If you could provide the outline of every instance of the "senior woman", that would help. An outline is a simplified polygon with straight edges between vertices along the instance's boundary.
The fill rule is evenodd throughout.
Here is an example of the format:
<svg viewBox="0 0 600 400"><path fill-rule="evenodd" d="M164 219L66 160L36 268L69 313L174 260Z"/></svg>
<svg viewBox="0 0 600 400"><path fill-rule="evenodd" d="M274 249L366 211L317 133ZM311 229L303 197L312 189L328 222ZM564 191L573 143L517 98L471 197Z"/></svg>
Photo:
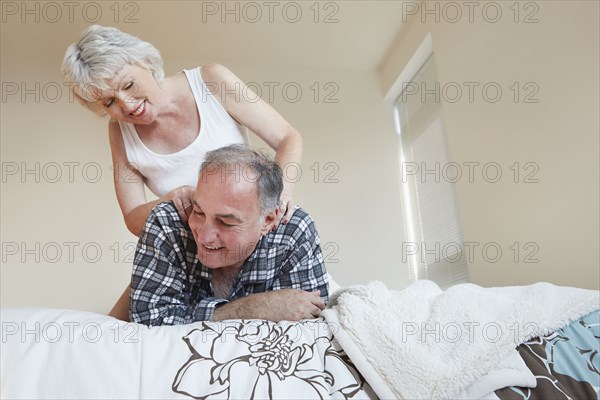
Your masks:
<svg viewBox="0 0 600 400"><path fill-rule="evenodd" d="M275 150L275 159L283 168L288 163L299 163L302 151L302 137L277 111L261 99L247 98L248 88L240 79L223 65L211 64L164 77L163 64L159 51L151 44L115 28L92 25L84 31L79 41L68 46L62 66L64 78L81 104L99 115L109 114L108 133L114 167L116 195L127 227L134 235L139 236L147 217L154 206L165 201L173 201L184 221L189 215L200 166L206 152L229 144L247 142L246 127L256 134ZM284 189L281 196L279 221L286 223L293 213L292 198L292 183L284 179ZM124 321L128 319L129 286L109 314ZM159 199L150 201L145 197L145 184Z"/></svg>

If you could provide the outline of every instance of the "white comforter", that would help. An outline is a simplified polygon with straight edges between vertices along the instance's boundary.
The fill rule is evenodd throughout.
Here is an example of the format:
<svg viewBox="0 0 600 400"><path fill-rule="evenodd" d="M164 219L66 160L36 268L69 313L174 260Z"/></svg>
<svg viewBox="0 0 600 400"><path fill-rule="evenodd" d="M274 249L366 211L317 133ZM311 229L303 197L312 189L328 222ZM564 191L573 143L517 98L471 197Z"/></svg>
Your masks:
<svg viewBox="0 0 600 400"><path fill-rule="evenodd" d="M353 286L335 293L328 309L323 312L324 317L336 328L336 338L380 398L424 399L493 397L493 391L506 386L535 386L535 380L514 349L528 338L549 333L563 327L573 320L600 308L600 292L580 289L556 286L546 283L517 287L484 288L471 284L456 285L444 292L432 281L418 281L402 291L388 290L382 282Z"/></svg>
<svg viewBox="0 0 600 400"><path fill-rule="evenodd" d="M323 320L275 323L257 320L216 323L199 323L181 326L149 328L137 324L125 323L103 315L81 311L37 309L1 309L2 339L0 350L0 375L1 399L81 399L254 398L369 398L373 394L332 338L332 332Z"/></svg>

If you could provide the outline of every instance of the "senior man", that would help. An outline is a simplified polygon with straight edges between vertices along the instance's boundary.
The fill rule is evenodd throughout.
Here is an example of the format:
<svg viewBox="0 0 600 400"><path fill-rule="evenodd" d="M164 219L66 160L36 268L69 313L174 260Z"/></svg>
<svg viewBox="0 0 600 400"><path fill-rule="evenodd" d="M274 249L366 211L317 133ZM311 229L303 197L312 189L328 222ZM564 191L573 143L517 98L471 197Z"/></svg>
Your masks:
<svg viewBox="0 0 600 400"><path fill-rule="evenodd" d="M283 186L282 171L275 162L244 145L236 144L209 152L202 165L188 223L182 221L173 203L167 202L156 206L147 219L137 246L133 269L130 300L130 320L150 326L184 324L200 321L217 321L229 319L265 319L274 321L289 320L294 321L318 317L328 299L328 281L320 246L320 240L311 217L300 208L296 208L288 223L280 225L273 231L279 209L278 202Z"/></svg>

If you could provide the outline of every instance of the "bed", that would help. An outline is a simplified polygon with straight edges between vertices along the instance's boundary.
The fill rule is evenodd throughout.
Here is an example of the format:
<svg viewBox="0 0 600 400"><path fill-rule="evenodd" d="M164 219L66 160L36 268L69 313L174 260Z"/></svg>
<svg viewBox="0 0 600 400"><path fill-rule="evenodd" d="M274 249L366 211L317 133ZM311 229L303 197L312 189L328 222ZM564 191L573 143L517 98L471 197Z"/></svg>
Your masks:
<svg viewBox="0 0 600 400"><path fill-rule="evenodd" d="M394 377L380 372L369 358L356 353L358 346L347 345L347 336L351 335L343 316L343 296L338 296L332 302L329 315L338 307L337 323L331 315L313 320L277 323L259 320L237 320L214 323L199 322L189 325L148 328L137 324L127 323L99 314L81 311L45 309L1 309L2 336L0 359L1 398L6 399L66 398L79 399L145 399L168 398L180 399L253 398L324 398L347 399L406 398L458 398L434 389L440 384L432 378L427 396L387 395L380 382ZM599 365L600 315L596 306L595 311L582 314L586 309L578 308L579 317L545 335L529 338L517 347L520 358L531 372L526 387L511 385L503 386L485 396L476 395L477 391L462 391L463 398L523 399L574 398L598 398L600 383ZM584 291L593 306L598 292ZM484 381L488 375L482 374L474 382Z"/></svg>
<svg viewBox="0 0 600 400"><path fill-rule="evenodd" d="M149 328L138 324L126 323L99 314L69 310L27 309L2 309L1 394L3 399L68 398L76 399L227 398L328 398L347 399L374 398L373 393L332 336L332 331L324 320L309 320L296 323L286 322L276 323L259 320L242 320Z"/></svg>

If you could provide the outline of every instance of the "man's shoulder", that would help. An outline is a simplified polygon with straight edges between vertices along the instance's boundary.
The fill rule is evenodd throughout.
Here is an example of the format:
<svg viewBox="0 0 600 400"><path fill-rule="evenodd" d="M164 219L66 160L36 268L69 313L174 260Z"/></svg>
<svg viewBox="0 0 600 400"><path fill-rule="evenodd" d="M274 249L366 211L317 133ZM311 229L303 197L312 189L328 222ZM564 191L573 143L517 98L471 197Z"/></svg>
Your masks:
<svg viewBox="0 0 600 400"><path fill-rule="evenodd" d="M314 221L308 212L299 206L295 206L294 212L292 216L288 222L289 225L294 226L302 227L306 225L314 225Z"/></svg>
<svg viewBox="0 0 600 400"><path fill-rule="evenodd" d="M159 204L152 209L146 221L141 235L139 239L138 246L136 253L144 252L146 248L154 248L171 249L176 253L180 255L180 261L192 266L197 262L196 253L196 244L189 226L183 222L173 202L168 201Z"/></svg>
<svg viewBox="0 0 600 400"><path fill-rule="evenodd" d="M180 235L189 236L185 234L189 229L188 225L183 222L173 202L172 201L168 201L156 205L151 211L144 225L143 231L149 233L158 233L159 231L165 234L175 233Z"/></svg>
<svg viewBox="0 0 600 400"><path fill-rule="evenodd" d="M150 213L147 220L149 223L150 221L170 226L175 226L184 225L174 204L172 201L165 201L167 202L160 203L153 208Z"/></svg>
<svg viewBox="0 0 600 400"><path fill-rule="evenodd" d="M319 240L314 220L307 211L296 205L293 215L286 224L281 223L275 231L271 233L273 241L282 244L294 245L295 243L307 240Z"/></svg>

